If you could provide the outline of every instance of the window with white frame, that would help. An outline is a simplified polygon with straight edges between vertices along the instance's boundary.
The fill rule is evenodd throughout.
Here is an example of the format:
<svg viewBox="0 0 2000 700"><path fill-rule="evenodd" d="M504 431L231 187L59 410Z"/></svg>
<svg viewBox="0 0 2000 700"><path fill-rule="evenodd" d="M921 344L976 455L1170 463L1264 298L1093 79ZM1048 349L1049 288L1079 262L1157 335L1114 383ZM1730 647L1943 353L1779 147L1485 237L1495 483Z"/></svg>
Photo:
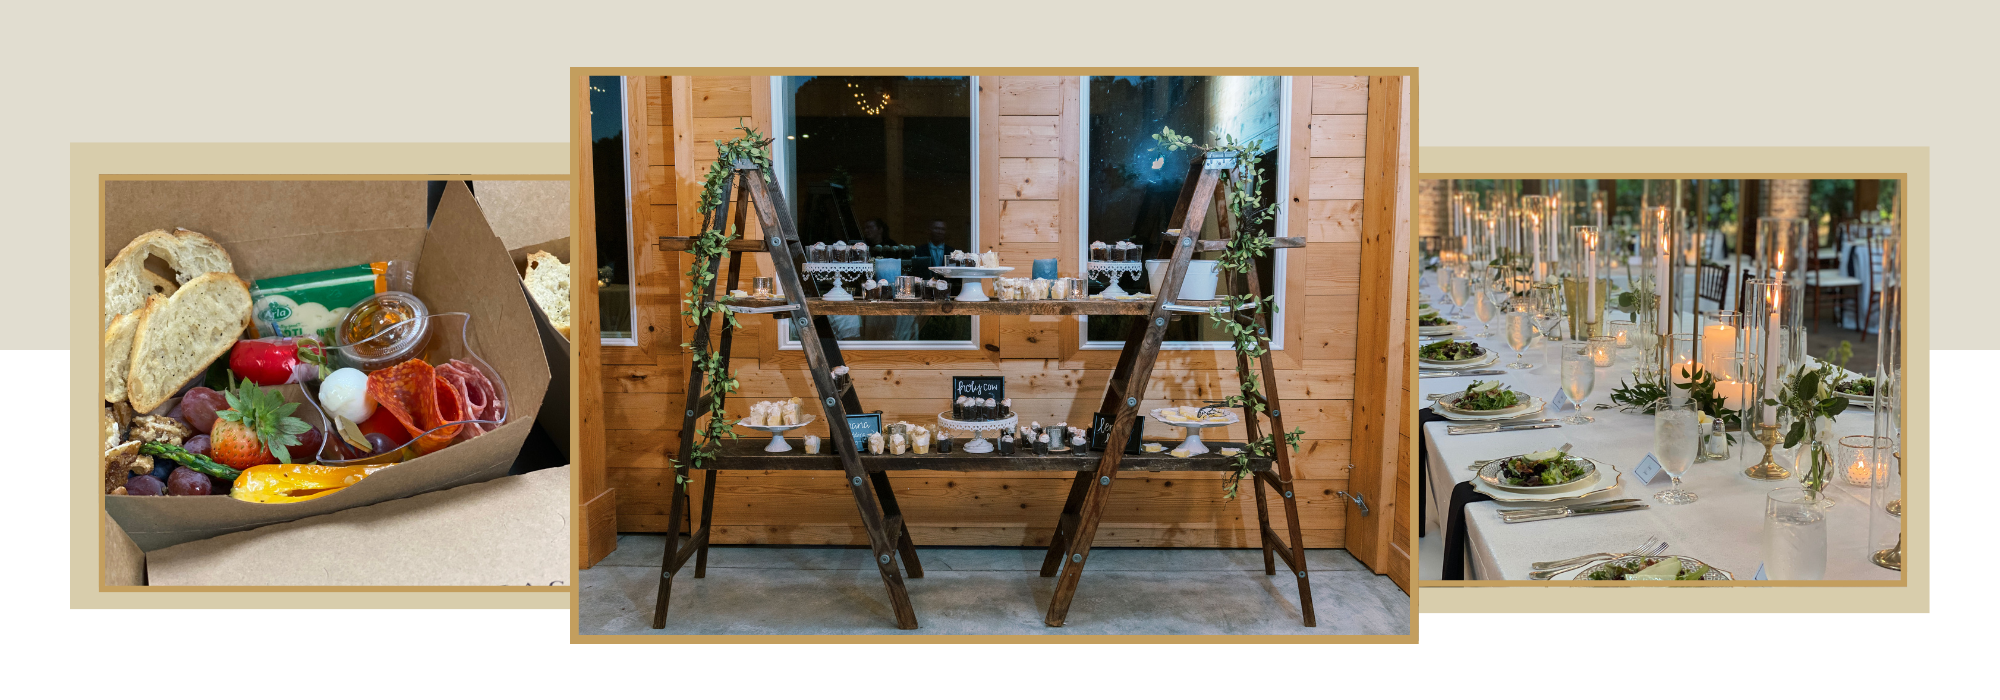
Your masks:
<svg viewBox="0 0 2000 700"><path fill-rule="evenodd" d="M591 129L592 187L598 268L596 272L601 343L605 345L635 345L636 311L633 300L630 232L631 228L629 160L625 142L627 119L626 85L624 76L589 76L587 89Z"/></svg>
<svg viewBox="0 0 2000 700"><path fill-rule="evenodd" d="M783 76L772 78L775 169L804 244L865 243L877 265L873 277L894 283L896 276L935 277L929 268L942 265L952 250L979 251L977 184L977 78L966 76ZM835 316L830 319L844 347L974 347L977 317L955 316ZM806 279L810 294L817 296L833 289L832 280ZM788 324L784 347L796 347L795 329ZM842 286L858 296L861 279L851 279Z"/></svg>
<svg viewBox="0 0 2000 700"><path fill-rule="evenodd" d="M1290 135L1289 76L1090 76L1082 81L1080 103L1087 118L1080 120L1086 167L1080 184L1084 235L1079 241L1079 260L1089 260L1093 242L1137 244L1147 259L1163 257L1160 233L1181 224L1170 219L1187 175L1190 158L1201 157L1193 148L1170 153L1158 148L1152 137L1168 127L1201 143L1214 143L1218 131L1243 140L1262 140L1263 200L1280 206L1258 234L1283 236L1289 181L1285 162ZM1167 329L1168 349L1232 348L1229 337L1215 328L1203 316L1176 316ZM1121 347L1132 317L1087 317L1083 319L1083 349L1113 349ZM1272 264L1260 271L1260 286L1266 295L1275 295L1278 309L1272 325L1283 328L1285 249L1273 251ZM1127 292L1151 292L1151 280L1141 266L1135 281L1130 275L1117 282ZM1091 281L1092 294L1103 292L1110 280L1100 275ZM1215 216L1210 216L1202 238L1216 238ZM1282 348L1282 334L1273 334L1273 348ZM1197 259L1215 259L1220 253L1197 253Z"/></svg>

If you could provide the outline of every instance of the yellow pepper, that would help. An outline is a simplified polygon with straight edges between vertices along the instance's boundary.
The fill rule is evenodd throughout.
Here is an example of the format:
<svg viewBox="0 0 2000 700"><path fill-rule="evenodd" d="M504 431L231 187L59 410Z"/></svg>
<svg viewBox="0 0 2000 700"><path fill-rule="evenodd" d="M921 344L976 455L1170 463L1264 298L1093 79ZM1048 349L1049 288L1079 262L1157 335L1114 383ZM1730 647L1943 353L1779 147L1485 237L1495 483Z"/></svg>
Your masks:
<svg viewBox="0 0 2000 700"><path fill-rule="evenodd" d="M380 465L365 467L338 467L319 465L281 464L266 464L243 470L232 484L231 498L254 503L288 503L308 500L329 494L356 483L374 471L388 465Z"/></svg>

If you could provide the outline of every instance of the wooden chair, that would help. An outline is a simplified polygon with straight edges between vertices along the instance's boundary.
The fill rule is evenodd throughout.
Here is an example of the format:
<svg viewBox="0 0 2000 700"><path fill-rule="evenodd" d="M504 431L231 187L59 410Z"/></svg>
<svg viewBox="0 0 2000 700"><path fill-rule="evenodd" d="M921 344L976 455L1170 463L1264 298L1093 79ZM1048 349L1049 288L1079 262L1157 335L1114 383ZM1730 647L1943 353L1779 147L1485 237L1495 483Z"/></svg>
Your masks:
<svg viewBox="0 0 2000 700"><path fill-rule="evenodd" d="M1837 324L1843 309L1853 305L1858 315L1862 310L1860 295L1862 280L1842 272L1837 251L1831 259L1815 259L1806 273L1805 286L1810 305L1814 333L1819 333L1820 307L1822 300L1829 301L1834 312Z"/></svg>
<svg viewBox="0 0 2000 700"><path fill-rule="evenodd" d="M1719 308L1726 308L1728 290L1729 268L1704 259L1700 268L1697 287L1697 294L1700 299L1715 301Z"/></svg>

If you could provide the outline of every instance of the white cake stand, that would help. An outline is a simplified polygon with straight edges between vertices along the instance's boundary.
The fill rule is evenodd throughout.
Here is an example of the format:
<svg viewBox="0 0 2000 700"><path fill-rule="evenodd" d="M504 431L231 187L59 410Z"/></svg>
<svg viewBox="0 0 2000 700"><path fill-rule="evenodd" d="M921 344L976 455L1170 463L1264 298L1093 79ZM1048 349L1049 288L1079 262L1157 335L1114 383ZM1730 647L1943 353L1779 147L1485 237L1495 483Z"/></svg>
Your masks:
<svg viewBox="0 0 2000 700"><path fill-rule="evenodd" d="M1130 295L1118 285L1120 277L1128 274L1135 282L1139 280L1143 263L1134 261L1124 261L1118 262L1093 260L1088 263L1088 272L1093 278L1102 275L1108 275L1107 287L1102 293L1105 298Z"/></svg>
<svg viewBox="0 0 2000 700"><path fill-rule="evenodd" d="M939 426L947 430L972 431L974 439L959 448L968 453L986 453L994 451L994 445L980 436L981 431L997 431L1018 427L1018 412L1001 419L989 421L966 421L951 419L949 411L938 414Z"/></svg>
<svg viewBox="0 0 2000 700"><path fill-rule="evenodd" d="M1197 422L1170 420L1161 417L1161 409L1155 409L1150 412L1154 420L1167 425L1185 428L1188 434L1183 443L1174 449L1179 450L1186 450L1189 456L1205 454L1210 451L1202 442L1200 435L1202 429L1212 427L1224 427L1241 421L1240 417L1234 411L1227 411L1227 421Z"/></svg>
<svg viewBox="0 0 2000 700"><path fill-rule="evenodd" d="M984 284L980 280L1001 277L1004 272L1013 271L1013 267L957 267L942 266L928 268L942 277L964 280L961 286L961 291L953 301L970 302L981 302L990 300L984 290Z"/></svg>
<svg viewBox="0 0 2000 700"><path fill-rule="evenodd" d="M798 424L782 426L748 425L737 424L740 427L773 433L771 440L763 450L767 452L787 452L793 449L783 436L786 431L799 428L811 423L817 416L806 416L804 421Z"/></svg>
<svg viewBox="0 0 2000 700"><path fill-rule="evenodd" d="M872 262L822 263L807 262L803 264L803 269L814 278L823 282L832 282L834 288L822 295L822 299L830 301L851 301L854 297L844 289L844 282L860 279L862 275L870 274L874 271Z"/></svg>

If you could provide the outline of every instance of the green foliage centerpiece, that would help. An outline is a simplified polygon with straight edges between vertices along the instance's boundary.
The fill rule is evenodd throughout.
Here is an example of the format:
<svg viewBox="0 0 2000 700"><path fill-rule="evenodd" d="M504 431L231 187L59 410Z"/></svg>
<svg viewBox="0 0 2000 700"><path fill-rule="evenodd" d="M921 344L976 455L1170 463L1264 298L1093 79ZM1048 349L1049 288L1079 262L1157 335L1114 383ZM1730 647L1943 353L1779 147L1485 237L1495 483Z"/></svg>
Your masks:
<svg viewBox="0 0 2000 700"><path fill-rule="evenodd" d="M716 141L717 158L705 175L698 210L704 218L703 228L689 250L697 258L687 273L689 284L684 294L683 313L695 327L717 315L725 328L741 327L730 308L707 295L714 286L721 256L726 253L728 243L739 235L724 217L715 215L729 200L731 178L736 160L746 159L760 166L755 175L769 180L768 170L771 164L768 148L770 141L752 127L738 127L745 135L730 141ZM724 404L727 395L738 388L738 381L728 372L726 360L714 346L706 345L697 353L691 340L681 345L690 352L693 368L706 377L704 394L710 398L706 422L695 426L696 438L689 454L683 456L686 465L699 470L716 457L715 441L723 437L734 437L733 422L726 415ZM675 481L685 489L689 478L677 472Z"/></svg>
<svg viewBox="0 0 2000 700"><path fill-rule="evenodd" d="M1830 421L1848 408L1849 400L1836 392L1834 386L1841 373L1832 367L1823 365L1795 373L1784 381L1777 400L1765 399L1767 405L1778 406L1783 413L1781 420L1790 422L1783 444L1787 450L1806 444L1794 464L1799 469L1800 485L1816 496L1821 495L1834 469L1834 456L1819 435L1820 419Z"/></svg>
<svg viewBox="0 0 2000 700"><path fill-rule="evenodd" d="M1217 131L1218 145L1198 146L1190 136L1177 134L1169 127L1151 138L1168 153L1192 148L1205 154L1211 151L1236 153L1235 162L1228 175L1233 186L1224 190L1228 193L1226 210L1235 231L1218 261L1218 268L1239 276L1254 275L1256 261L1272 250L1271 238L1256 232L1271 218L1274 206L1262 201L1263 176L1257 167L1264 147L1261 139L1241 140ZM1227 396L1223 405L1244 408L1253 414L1265 411L1267 406L1245 397L1262 396L1257 374L1248 370L1247 360L1258 358L1268 351L1269 330L1254 322L1247 325L1239 321L1270 317L1275 311L1275 296L1224 295L1208 314L1212 324L1230 335L1236 349L1245 360L1238 373L1243 394ZM1277 448L1274 435L1264 435L1233 457L1237 469L1227 479L1224 491L1225 499L1235 499L1241 479L1250 476L1252 457L1273 457ZM1296 451L1304 429L1296 428L1283 435L1287 447Z"/></svg>

